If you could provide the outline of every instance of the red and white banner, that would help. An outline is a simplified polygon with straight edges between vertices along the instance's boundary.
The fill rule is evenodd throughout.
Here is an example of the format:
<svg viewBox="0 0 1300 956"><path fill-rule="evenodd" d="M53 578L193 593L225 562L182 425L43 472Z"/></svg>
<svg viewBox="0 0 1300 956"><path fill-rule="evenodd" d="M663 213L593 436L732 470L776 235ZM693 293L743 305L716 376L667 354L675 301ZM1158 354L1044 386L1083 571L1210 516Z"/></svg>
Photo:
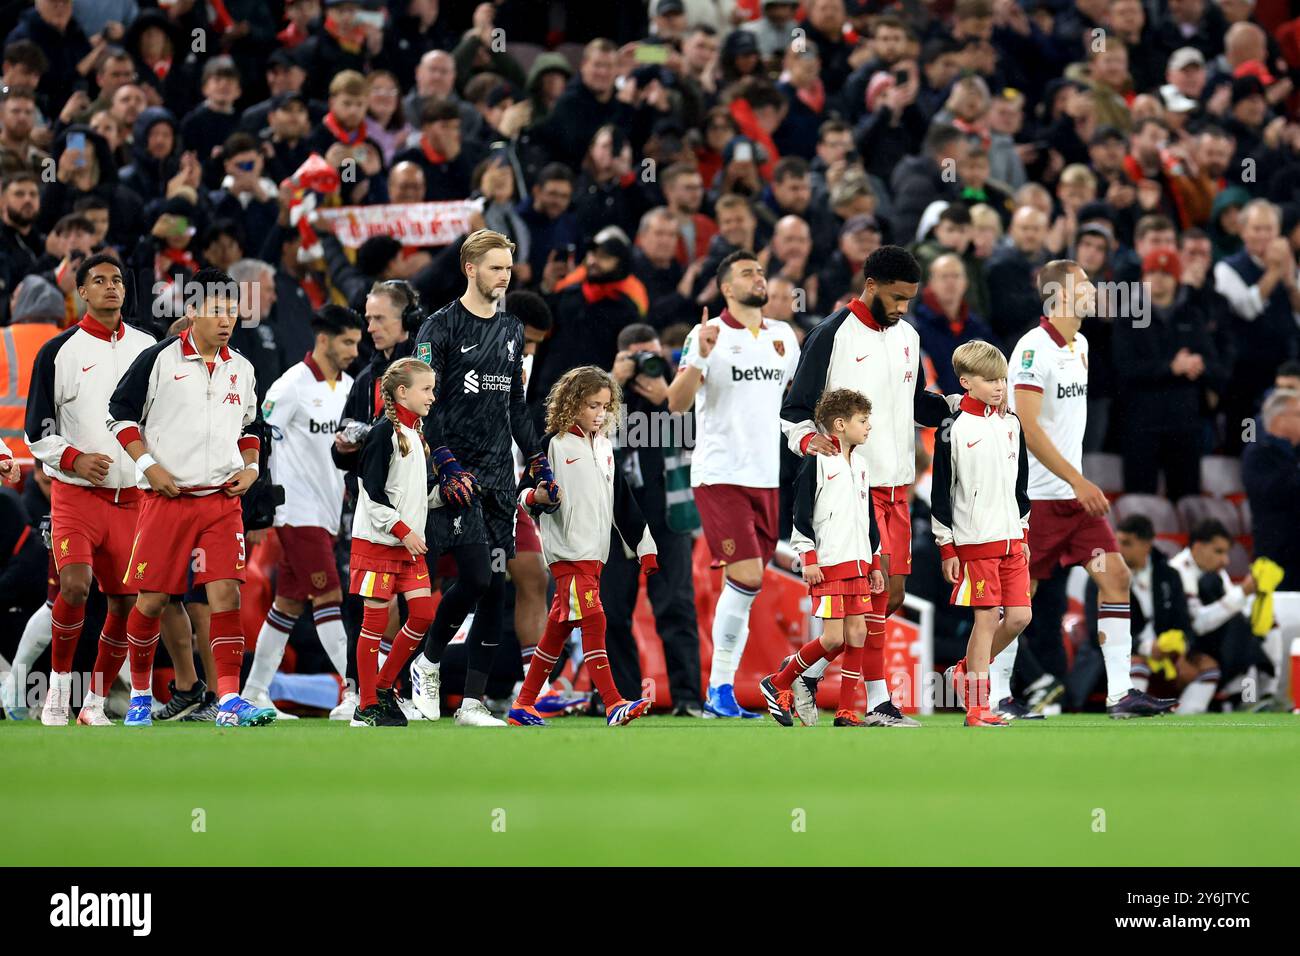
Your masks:
<svg viewBox="0 0 1300 956"><path fill-rule="evenodd" d="M345 248L356 249L367 239L377 235L387 235L396 238L405 246L421 247L446 245L470 231L470 217L481 205L475 200L326 208L317 210L318 221L324 221Z"/></svg>

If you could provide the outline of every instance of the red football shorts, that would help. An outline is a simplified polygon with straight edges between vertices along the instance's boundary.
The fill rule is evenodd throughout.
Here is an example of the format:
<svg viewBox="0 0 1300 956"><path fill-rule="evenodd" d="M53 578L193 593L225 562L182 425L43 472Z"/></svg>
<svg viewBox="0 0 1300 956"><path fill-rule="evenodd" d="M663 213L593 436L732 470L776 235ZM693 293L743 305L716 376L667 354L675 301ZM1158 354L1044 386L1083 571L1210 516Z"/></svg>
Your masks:
<svg viewBox="0 0 1300 956"><path fill-rule="evenodd" d="M517 520L515 525L516 553L531 552L540 553L542 549L539 535L534 521L521 506L517 506Z"/></svg>
<svg viewBox="0 0 1300 956"><path fill-rule="evenodd" d="M581 622L584 618L604 614L600 598L600 578L602 563L597 561L555 562L549 566L556 583L556 592L548 616L549 621L560 623Z"/></svg>
<svg viewBox="0 0 1300 956"><path fill-rule="evenodd" d="M74 563L90 565L101 591L107 595L134 594L138 589L135 581L123 581L123 574L130 556L140 510L138 489L126 489L122 492L131 500L113 502L114 491L75 485L55 479L51 484L51 554L57 570Z"/></svg>
<svg viewBox="0 0 1300 956"><path fill-rule="evenodd" d="M306 601L341 587L334 552L334 539L324 528L307 526L279 526L275 530L281 546L281 556L277 570L276 595L297 601Z"/></svg>
<svg viewBox="0 0 1300 956"><path fill-rule="evenodd" d="M723 565L756 558L766 565L774 554L779 533L779 490L775 488L753 488L735 485L715 484L694 487L694 500L701 519L702 527L715 565Z"/></svg>
<svg viewBox="0 0 1300 956"><path fill-rule="evenodd" d="M1031 605L1028 563L1022 549L1018 547L1012 553L996 557L962 559L961 574L949 600L953 605L975 607L1027 607Z"/></svg>
<svg viewBox="0 0 1300 956"><path fill-rule="evenodd" d="M871 488L877 526L881 542L881 554L890 556L887 576L911 574L911 552L912 532L907 494L908 486Z"/></svg>
<svg viewBox="0 0 1300 956"><path fill-rule="evenodd" d="M1049 579L1057 567L1070 567L1087 563L1098 554L1117 553L1119 548L1114 532L1104 516L1089 516L1079 501L1072 499L1056 500L1032 500L1029 525L1030 569L1031 577L1037 580Z"/></svg>
<svg viewBox="0 0 1300 956"><path fill-rule="evenodd" d="M430 577L428 568L424 560L410 562L400 571L367 570L353 563L350 573L350 593L377 600L388 601L396 594L430 588Z"/></svg>
<svg viewBox="0 0 1300 956"><path fill-rule="evenodd" d="M827 594L813 597L813 615L821 619L840 620L850 616L865 615L872 610L871 594Z"/></svg>
<svg viewBox="0 0 1300 956"><path fill-rule="evenodd" d="M138 591L183 594L189 589L189 571L193 570L193 586L198 587L217 580L245 581L246 550L240 498L217 492L202 496L182 495L173 499L148 491L141 506L134 542L123 580Z"/></svg>

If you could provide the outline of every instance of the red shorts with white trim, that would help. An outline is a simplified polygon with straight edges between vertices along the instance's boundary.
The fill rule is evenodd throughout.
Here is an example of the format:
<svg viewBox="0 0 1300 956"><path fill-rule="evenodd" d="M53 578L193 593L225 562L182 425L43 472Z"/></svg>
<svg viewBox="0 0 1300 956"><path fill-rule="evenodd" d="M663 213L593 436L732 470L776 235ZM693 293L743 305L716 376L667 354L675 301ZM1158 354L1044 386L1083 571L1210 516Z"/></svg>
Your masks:
<svg viewBox="0 0 1300 956"><path fill-rule="evenodd" d="M279 526L275 530L282 548L277 570L276 595L295 601L306 601L340 588L340 583L334 551L334 539L325 528L306 526Z"/></svg>
<svg viewBox="0 0 1300 956"><path fill-rule="evenodd" d="M963 558L958 583L954 586L950 601L953 605L975 607L1031 607L1029 568L1023 549L1014 546L1012 553L994 557Z"/></svg>
<svg viewBox="0 0 1300 956"><path fill-rule="evenodd" d="M350 559L349 592L367 598L388 601L396 594L431 588L431 575L426 557L413 558L404 546L377 544L354 536L351 546Z"/></svg>
<svg viewBox="0 0 1300 956"><path fill-rule="evenodd" d="M583 619L604 614L600 598L600 578L602 563L597 561L576 562L556 562L550 565L550 571L556 582L556 591L548 616L548 621L559 623L580 623Z"/></svg>
<svg viewBox="0 0 1300 956"><path fill-rule="evenodd" d="M76 485L55 479L51 484L51 554L56 571L73 564L89 564L101 591L106 595L135 594L138 587L132 582L123 583L123 574L130 556L139 513L141 493L136 489L125 489L120 493L127 499L113 502L115 491Z"/></svg>
<svg viewBox="0 0 1300 956"><path fill-rule="evenodd" d="M900 575L909 575L911 571L911 554L912 532L907 494L910 486L898 486L891 488L872 488L871 492L878 532L881 540L881 554L890 556L887 576Z"/></svg>
<svg viewBox="0 0 1300 956"><path fill-rule="evenodd" d="M779 488L753 488L735 485L715 484L694 487L694 500L701 519L702 527L715 565L723 565L756 558L766 565L775 552L779 531Z"/></svg>
<svg viewBox="0 0 1300 956"><path fill-rule="evenodd" d="M1039 580L1050 578L1057 567L1069 567L1085 564L1099 554L1118 553L1119 547L1114 532L1105 516L1089 516L1079 501L1072 499L1031 501L1029 540L1031 551L1030 573L1032 578Z"/></svg>
<svg viewBox="0 0 1300 956"><path fill-rule="evenodd" d="M246 548L240 499L217 492L202 496L182 495L174 499L148 491L141 506L134 543L123 581L142 592L185 593L189 586L189 571L193 570L193 587L199 587L216 580L245 581Z"/></svg>
<svg viewBox="0 0 1300 956"><path fill-rule="evenodd" d="M863 615L870 613L872 607L871 594L829 594L813 597L813 616L829 620L840 620L850 616Z"/></svg>
<svg viewBox="0 0 1300 956"><path fill-rule="evenodd" d="M518 506L515 533L516 553L530 552L540 553L542 549L540 538L534 521L521 506Z"/></svg>

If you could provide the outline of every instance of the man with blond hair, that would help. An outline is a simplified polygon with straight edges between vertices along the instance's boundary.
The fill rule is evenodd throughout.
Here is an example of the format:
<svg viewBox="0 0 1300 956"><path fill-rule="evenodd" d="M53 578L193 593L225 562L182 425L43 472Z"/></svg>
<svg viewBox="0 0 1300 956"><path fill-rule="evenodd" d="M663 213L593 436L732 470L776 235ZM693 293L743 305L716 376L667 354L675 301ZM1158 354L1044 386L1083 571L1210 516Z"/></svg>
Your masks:
<svg viewBox="0 0 1300 956"><path fill-rule="evenodd" d="M529 482L546 487L551 501L558 501L559 490L526 407L523 372L524 336L521 321L504 309L504 297L512 275L514 243L499 233L484 228L469 235L460 251L460 264L467 281L464 295L428 316L416 337L415 356L435 371L435 403L424 421L424 431L445 507L430 509L426 538L431 576L442 552L450 552L457 565L457 580L443 595L422 650L411 663L413 701L427 720L440 719L440 661L442 652L472 609L475 614L467 642L468 663L462 702L455 723L466 726L506 726L489 713L482 700L502 628L506 565L515 555L516 485L511 438L526 457ZM411 639L399 633L390 653L411 656L423 635Z"/></svg>

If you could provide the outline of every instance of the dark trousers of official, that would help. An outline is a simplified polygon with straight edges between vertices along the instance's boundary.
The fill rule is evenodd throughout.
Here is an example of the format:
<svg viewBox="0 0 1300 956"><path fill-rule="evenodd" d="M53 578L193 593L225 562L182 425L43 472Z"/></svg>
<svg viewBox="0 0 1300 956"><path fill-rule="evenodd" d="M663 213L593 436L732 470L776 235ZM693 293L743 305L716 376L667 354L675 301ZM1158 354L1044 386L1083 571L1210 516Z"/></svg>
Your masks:
<svg viewBox="0 0 1300 956"><path fill-rule="evenodd" d="M700 652L693 586L693 540L691 534L676 534L659 527L651 529L658 549L659 571L647 579L647 591L664 651L670 691L674 705L686 701L700 702ZM624 697L632 701L642 696L642 679L637 646L632 631L632 620L639 587L639 561L624 557L620 540L615 535L601 579L601 599L607 619L606 643L613 679Z"/></svg>
<svg viewBox="0 0 1300 956"><path fill-rule="evenodd" d="M1126 493L1157 494L1159 472L1164 472L1167 499L1176 502L1185 496L1200 494L1201 420L1197 418L1189 421L1165 423L1165 427L1150 427L1141 423L1125 423L1121 444L1123 459L1124 489Z"/></svg>
<svg viewBox="0 0 1300 956"><path fill-rule="evenodd" d="M1057 568L1050 579L1040 580L1032 601L1032 621L1021 637L1015 671L1017 682L1023 684L1031 683L1044 673L1051 674L1059 680L1064 680L1068 667L1061 631L1062 621L1068 606L1066 586L1069 569ZM1024 655L1026 648L1031 653Z"/></svg>

